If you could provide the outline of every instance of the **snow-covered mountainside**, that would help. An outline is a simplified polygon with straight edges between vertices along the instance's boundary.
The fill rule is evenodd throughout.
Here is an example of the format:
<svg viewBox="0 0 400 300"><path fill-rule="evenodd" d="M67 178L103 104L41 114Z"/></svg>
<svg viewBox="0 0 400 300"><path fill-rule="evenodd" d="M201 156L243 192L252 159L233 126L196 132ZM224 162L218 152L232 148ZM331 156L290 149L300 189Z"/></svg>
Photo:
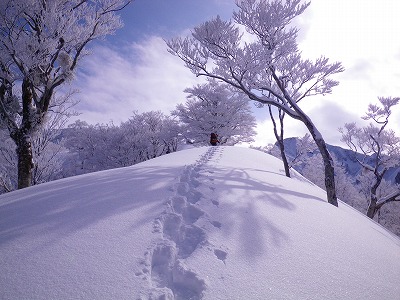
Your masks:
<svg viewBox="0 0 400 300"><path fill-rule="evenodd" d="M363 160L363 155L354 151L337 146L327 144L327 147L330 152L345 168L348 174L355 179L357 175L361 172L361 168L357 160L358 159ZM297 149L296 142L297 138L288 138L284 140L285 148L285 152L291 157L295 157ZM395 168L390 168L386 173L384 177L388 181L396 183L400 183L400 167ZM318 153L318 150L315 150L315 153ZM372 165L372 159L371 162Z"/></svg>
<svg viewBox="0 0 400 300"><path fill-rule="evenodd" d="M325 192L297 174L290 178L285 177L280 160L259 151L237 147L205 147L176 152L129 167L88 174L51 182L0 196L0 299L248 299L400 299L400 239L342 202L338 208L327 203Z"/></svg>

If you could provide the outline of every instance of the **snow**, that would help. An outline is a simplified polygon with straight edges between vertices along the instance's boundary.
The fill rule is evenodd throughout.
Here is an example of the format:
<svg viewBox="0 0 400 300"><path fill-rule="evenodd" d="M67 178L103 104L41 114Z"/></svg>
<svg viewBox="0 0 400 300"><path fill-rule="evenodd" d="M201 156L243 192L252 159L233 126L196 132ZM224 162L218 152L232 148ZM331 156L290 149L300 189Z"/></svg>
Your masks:
<svg viewBox="0 0 400 300"><path fill-rule="evenodd" d="M0 196L0 299L261 299L400 299L400 239L342 202L337 208L327 203L325 192L297 174L292 178L285 177L281 162L268 154L247 148L218 146L188 149L156 158L130 167L99 172L60 180L5 194Z"/></svg>

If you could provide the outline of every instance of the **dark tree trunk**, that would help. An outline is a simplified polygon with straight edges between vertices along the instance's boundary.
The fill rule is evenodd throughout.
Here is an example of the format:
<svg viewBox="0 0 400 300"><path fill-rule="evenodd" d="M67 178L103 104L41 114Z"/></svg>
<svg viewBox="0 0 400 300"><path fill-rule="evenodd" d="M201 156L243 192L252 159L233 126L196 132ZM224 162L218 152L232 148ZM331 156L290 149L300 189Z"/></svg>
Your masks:
<svg viewBox="0 0 400 300"><path fill-rule="evenodd" d="M383 170L383 172L377 172L375 169L374 173L376 182L371 186L370 193L371 193L370 200L367 210L367 216L372 219L373 219L375 215L378 211L379 209L377 205L378 200L377 196L377 192L378 188L381 183L386 170Z"/></svg>
<svg viewBox="0 0 400 300"><path fill-rule="evenodd" d="M338 203L336 192L335 181L334 171L333 160L327 148L327 146L324 140L316 130L314 126L309 122L305 119L304 123L308 129L316 144L318 148L323 159L325 175L325 186L327 194L327 199L329 203L337 207Z"/></svg>
<svg viewBox="0 0 400 300"><path fill-rule="evenodd" d="M367 216L372 219L373 219L375 215L378 210L376 205L376 201L374 201L371 199L369 204L368 207L367 212Z"/></svg>
<svg viewBox="0 0 400 300"><path fill-rule="evenodd" d="M283 133L283 124L284 112L280 109L278 109L279 114L280 126L280 134L278 134L277 125L275 121L274 117L272 113L272 109L271 105L268 105L269 112L273 125L273 131L279 147L282 160L284 166L285 174L286 176L290 178L290 176L291 178L289 165L285 151Z"/></svg>
<svg viewBox="0 0 400 300"><path fill-rule="evenodd" d="M334 172L333 161L329 153L326 148L326 146L322 148L317 144L321 152L326 152L322 156L324 160L325 178L325 185L327 193L327 198L329 203L337 207L338 206L338 202L336 194L335 179Z"/></svg>
<svg viewBox="0 0 400 300"><path fill-rule="evenodd" d="M19 138L17 145L18 167L18 189L22 189L31 185L32 176L33 162L32 149L30 139L25 136Z"/></svg>
<svg viewBox="0 0 400 300"><path fill-rule="evenodd" d="M284 167L285 173L286 176L290 178L291 177L290 172L289 164L285 153L285 150L283 141L279 140L278 143L280 150L281 155Z"/></svg>
<svg viewBox="0 0 400 300"><path fill-rule="evenodd" d="M33 96L30 83L28 79L24 79L22 85L22 121L21 126L18 131L10 135L13 140L15 141L17 148L16 150L18 158L18 189L22 189L31 185L32 174L33 164L33 158L30 134L31 134L32 124L32 119L31 115Z"/></svg>

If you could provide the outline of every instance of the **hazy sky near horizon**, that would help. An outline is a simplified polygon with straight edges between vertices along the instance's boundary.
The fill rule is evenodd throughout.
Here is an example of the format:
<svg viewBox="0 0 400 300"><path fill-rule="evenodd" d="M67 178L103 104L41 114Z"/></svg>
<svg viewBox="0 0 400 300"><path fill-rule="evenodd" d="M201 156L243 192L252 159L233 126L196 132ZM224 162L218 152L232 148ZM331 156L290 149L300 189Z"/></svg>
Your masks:
<svg viewBox="0 0 400 300"><path fill-rule="evenodd" d="M81 102L76 108L81 114L78 118L91 124L127 121L134 111L143 112L157 109L169 115L178 103L184 103L186 94L182 91L200 81L187 69L179 59L169 54L164 40L181 35L188 35L193 27L219 14L223 19L229 19L236 7L233 0L134 0L121 14L125 26L113 35L91 45L92 54L82 60L80 68L72 85L81 91L76 97ZM362 125L361 117L365 112L369 103L378 103L377 96L400 96L400 29L398 18L400 10L400 1L396 0L377 1L373 0L332 1L324 0L314 0L306 11L294 23L300 30L298 42L304 58L316 59L322 55L327 57L332 61L341 61L346 70L334 78L340 81L340 85L334 88L332 94L324 96L316 96L303 100L300 105L310 116L328 143L340 145L340 135L338 128L348 122L355 121ZM259 125L256 145L265 145L274 141L271 123L266 109L255 109ZM305 135L306 130L303 124L285 117L285 137ZM400 105L394 109L391 119L391 127L400 135Z"/></svg>

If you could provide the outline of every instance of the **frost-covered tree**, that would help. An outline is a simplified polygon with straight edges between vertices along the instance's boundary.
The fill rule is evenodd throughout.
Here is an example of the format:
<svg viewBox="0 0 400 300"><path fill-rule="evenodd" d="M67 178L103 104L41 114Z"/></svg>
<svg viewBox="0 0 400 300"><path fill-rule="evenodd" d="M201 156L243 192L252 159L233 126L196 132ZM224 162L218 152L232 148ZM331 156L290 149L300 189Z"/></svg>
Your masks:
<svg viewBox="0 0 400 300"><path fill-rule="evenodd" d="M68 129L64 135L66 139L65 145L72 155L72 156L68 162L70 175L74 175L93 172L108 169L125 166L124 164L120 165L116 162L119 158L120 154L118 150L123 140L123 136L118 127L113 124L102 124L90 125L85 122L77 121L70 125Z"/></svg>
<svg viewBox="0 0 400 300"><path fill-rule="evenodd" d="M342 135L342 139L352 151L363 153L363 159L356 159L362 167L364 172L374 174L366 177L369 183L369 203L366 215L372 219L382 206L389 202L400 201L400 186L393 189L385 189L384 193L379 193L379 188L383 181L384 176L388 169L400 165L400 138L396 136L394 131L386 128L391 114L391 109L400 102L400 98L386 97L378 97L380 105L370 104L366 114L362 119L374 121L367 126L360 128L354 122L345 124L344 128L338 128Z"/></svg>
<svg viewBox="0 0 400 300"><path fill-rule="evenodd" d="M238 11L233 13L233 20L224 21L217 17L194 28L192 35L184 38L176 38L167 42L170 52L182 59L187 67L197 76L204 76L213 78L226 83L247 95L249 99L268 105L276 106L288 115L304 123L322 155L324 163L325 183L327 193L328 203L338 206L335 188L333 162L323 137L307 114L299 107L299 101L309 96L331 93L332 88L337 85L337 81L331 79L331 75L344 71L340 63L330 63L324 56L314 61L302 59L296 40L298 29L290 26L291 21L296 17L304 12L310 3L301 4L301 0L237 0ZM246 28L246 34L241 32L241 28Z"/></svg>
<svg viewBox="0 0 400 300"><path fill-rule="evenodd" d="M81 57L86 54L85 50L89 42L114 32L121 24L120 20L116 13L130 2L129 0L98 0L94 1L78 0L54 0L50 1L24 0L1 0L0 5L0 118L1 126L7 128L10 136L16 145L18 160L18 189L30 186L33 166L32 137L44 122L53 98L55 90L67 81L71 79Z"/></svg>
<svg viewBox="0 0 400 300"><path fill-rule="evenodd" d="M215 80L209 80L208 83L199 85L185 90L188 94L187 101L183 104L177 105L176 110L172 112L172 115L177 116L182 124L182 131L185 138L193 144L204 145L209 145L210 135L212 132L217 133L220 143L224 145L234 145L240 142L252 142L256 133L254 129L256 125L256 120L252 113L246 96L233 90L227 85L218 84Z"/></svg>
<svg viewBox="0 0 400 300"><path fill-rule="evenodd" d="M68 133L66 133L66 146L73 155L70 159L67 164L69 168L68 173L72 175L80 174L133 165L177 150L178 135L180 131L177 122L170 117L158 112L151 111L140 114L135 111L131 118L119 126L112 124L102 124L90 125L85 122L77 121L69 126Z"/></svg>
<svg viewBox="0 0 400 300"><path fill-rule="evenodd" d="M143 161L176 151L178 144L178 138L181 130L177 122L170 117L159 111L151 111L139 114L140 113L134 112L133 116L128 121L121 124L126 140L126 147L134 150L135 163Z"/></svg>
<svg viewBox="0 0 400 300"><path fill-rule="evenodd" d="M71 98L72 92L64 95L55 96L48 113L45 124L39 128L32 138L32 155L34 163L34 167L32 171L32 178L31 182L33 185L57 179L63 177L62 166L65 159L68 154L66 150L63 146L62 130L71 116L76 115L72 108L77 102ZM0 193L11 191L17 189L17 171L18 159L15 144L10 137L7 130L3 129L1 132L3 143L0 144Z"/></svg>

